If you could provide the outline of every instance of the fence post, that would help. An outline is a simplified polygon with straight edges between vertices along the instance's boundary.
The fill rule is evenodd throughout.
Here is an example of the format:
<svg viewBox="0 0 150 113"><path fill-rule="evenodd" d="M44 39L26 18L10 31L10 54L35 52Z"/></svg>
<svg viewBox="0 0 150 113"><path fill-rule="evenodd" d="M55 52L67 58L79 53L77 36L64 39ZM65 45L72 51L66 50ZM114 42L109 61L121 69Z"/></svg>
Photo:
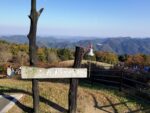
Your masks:
<svg viewBox="0 0 150 113"><path fill-rule="evenodd" d="M76 113L77 103L77 93L78 83L78 79L76 78L72 78L71 80L70 78L70 82L69 97L69 101L68 104L69 102L68 108L69 106L69 111L67 112L72 113ZM74 66L72 67L76 68L80 68L81 66L82 57L84 52L84 49L80 47L76 47L75 58L74 62Z"/></svg>
<svg viewBox="0 0 150 113"><path fill-rule="evenodd" d="M120 91L122 91L123 83L123 71L121 71L120 82L119 92Z"/></svg>
<svg viewBox="0 0 150 113"><path fill-rule="evenodd" d="M90 85L93 86L93 77L91 75L91 62L89 60L87 63L88 68L87 66L88 72L88 80L90 81Z"/></svg>

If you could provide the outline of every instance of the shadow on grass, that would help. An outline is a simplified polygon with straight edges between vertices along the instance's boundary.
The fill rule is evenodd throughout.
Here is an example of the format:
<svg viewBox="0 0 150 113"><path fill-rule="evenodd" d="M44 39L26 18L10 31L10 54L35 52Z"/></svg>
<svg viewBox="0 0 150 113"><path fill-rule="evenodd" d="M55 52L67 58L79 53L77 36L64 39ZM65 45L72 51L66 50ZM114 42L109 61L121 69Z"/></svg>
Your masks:
<svg viewBox="0 0 150 113"><path fill-rule="evenodd" d="M21 89L17 89L1 86L0 87L0 94L3 95L6 93L20 93L25 94L31 96L32 96L32 93L29 92ZM40 99L40 101L52 107L60 112L66 113L67 111L68 113L68 110L53 102L41 96L39 97ZM18 101L15 103L15 104L25 112L30 113L34 112L33 111L33 109L29 107L24 105Z"/></svg>
<svg viewBox="0 0 150 113"><path fill-rule="evenodd" d="M64 79L66 78L62 79L58 79L54 78L56 79L44 79L39 81L42 82L48 82L57 83L61 83L66 85L67 83L67 86L70 82L70 79Z"/></svg>
<svg viewBox="0 0 150 113"><path fill-rule="evenodd" d="M128 109L128 112L126 113L137 113L143 111L145 113L149 113L150 111L150 107L142 108L134 110L131 110L127 104L128 103L133 101L120 102L118 103L113 103L112 100L111 100L107 97L105 97L106 99L109 103L108 105L100 106L99 103L96 98L93 94L90 95L92 96L94 103L94 107L103 111L107 113L119 113L119 112L116 107L116 106L123 105ZM113 109L113 112L111 112L105 109L106 108L107 108L110 107Z"/></svg>
<svg viewBox="0 0 150 113"><path fill-rule="evenodd" d="M148 101L145 102L144 100L140 100L139 98L134 97L130 95L128 95L122 92L119 92L118 88L109 87L105 85L102 85L98 84L92 85L88 83L82 81L81 83L80 81L80 86L83 87L84 87L97 90L109 90L109 91L114 93L115 95L126 98L130 101L121 102L117 103L113 103L112 100L111 100L107 97L105 97L106 99L109 103L109 104L104 106L100 106L99 103L96 98L93 94L89 94L92 96L94 104L94 107L98 109L102 110L107 113L112 113L112 112L109 111L104 109L104 108L111 107L113 109L113 113L117 113L119 113L117 109L116 110L116 106L120 105L124 105L128 110L128 113L137 113L142 111L142 112L146 113L150 113L150 103L146 102ZM141 107L135 110L130 109L128 105L126 104L130 102L131 102L139 104Z"/></svg>

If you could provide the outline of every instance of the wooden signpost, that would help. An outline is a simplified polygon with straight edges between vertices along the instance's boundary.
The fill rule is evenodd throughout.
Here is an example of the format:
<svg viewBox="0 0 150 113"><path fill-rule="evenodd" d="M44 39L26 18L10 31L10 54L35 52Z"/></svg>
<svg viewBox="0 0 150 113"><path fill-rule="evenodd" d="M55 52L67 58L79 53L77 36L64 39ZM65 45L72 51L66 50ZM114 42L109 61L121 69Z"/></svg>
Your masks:
<svg viewBox="0 0 150 113"><path fill-rule="evenodd" d="M70 80L70 85L69 94L68 107L68 113L76 113L77 103L77 94L78 82L78 78L87 78L87 69L85 68L80 68L81 66L82 57L84 52L83 48L79 47L76 47L75 58L74 64L73 68L47 68L49 69L35 67L23 66L21 68L21 78L24 79L29 79L36 80L43 79L60 78L69 78ZM39 94L37 98L33 98L33 101L36 101L36 106L34 106L34 111L36 111L35 113L39 113L39 111L37 111L39 105ZM33 92L33 94L39 93L39 89L37 85L37 88L32 90Z"/></svg>
<svg viewBox="0 0 150 113"><path fill-rule="evenodd" d="M30 22L30 30L28 36L27 36L29 40L29 52L30 66L32 67L22 67L21 73L22 77L22 79L32 79L32 84L33 102L33 112L35 113L39 113L39 88L38 81L39 79L52 78L70 78L70 82L69 97L69 113L74 113L76 112L77 96L78 78L83 78L87 77L87 70L85 69L72 69L52 68L50 69L36 68L37 60L37 51L36 38L37 26L38 20L43 10L43 8L42 8L38 11L37 12L36 5L36 0L31 0L31 11L29 16ZM81 64L82 57L84 52L84 49L79 47L76 47L75 60L73 68L80 68Z"/></svg>

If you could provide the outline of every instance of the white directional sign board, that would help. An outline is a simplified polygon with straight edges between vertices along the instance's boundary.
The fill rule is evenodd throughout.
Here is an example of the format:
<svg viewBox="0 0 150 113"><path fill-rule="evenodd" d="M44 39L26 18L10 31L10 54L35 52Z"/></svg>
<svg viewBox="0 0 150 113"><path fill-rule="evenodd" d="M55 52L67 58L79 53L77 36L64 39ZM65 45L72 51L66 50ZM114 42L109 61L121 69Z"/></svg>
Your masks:
<svg viewBox="0 0 150 113"><path fill-rule="evenodd" d="M87 78L87 69L85 68L50 68L46 69L44 68L32 67L22 66L21 69L21 75L22 79L40 79L55 78Z"/></svg>

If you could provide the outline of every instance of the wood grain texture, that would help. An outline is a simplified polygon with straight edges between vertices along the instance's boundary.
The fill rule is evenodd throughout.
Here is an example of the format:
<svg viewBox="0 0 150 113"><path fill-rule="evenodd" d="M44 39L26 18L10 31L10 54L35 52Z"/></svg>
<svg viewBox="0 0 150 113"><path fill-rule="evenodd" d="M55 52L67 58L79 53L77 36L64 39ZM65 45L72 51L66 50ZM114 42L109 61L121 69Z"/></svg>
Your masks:
<svg viewBox="0 0 150 113"><path fill-rule="evenodd" d="M22 66L21 73L22 80L23 79L40 79L55 78L86 78L87 76L87 69L85 68L76 69L74 68L51 68L47 69L43 68L33 67Z"/></svg>

